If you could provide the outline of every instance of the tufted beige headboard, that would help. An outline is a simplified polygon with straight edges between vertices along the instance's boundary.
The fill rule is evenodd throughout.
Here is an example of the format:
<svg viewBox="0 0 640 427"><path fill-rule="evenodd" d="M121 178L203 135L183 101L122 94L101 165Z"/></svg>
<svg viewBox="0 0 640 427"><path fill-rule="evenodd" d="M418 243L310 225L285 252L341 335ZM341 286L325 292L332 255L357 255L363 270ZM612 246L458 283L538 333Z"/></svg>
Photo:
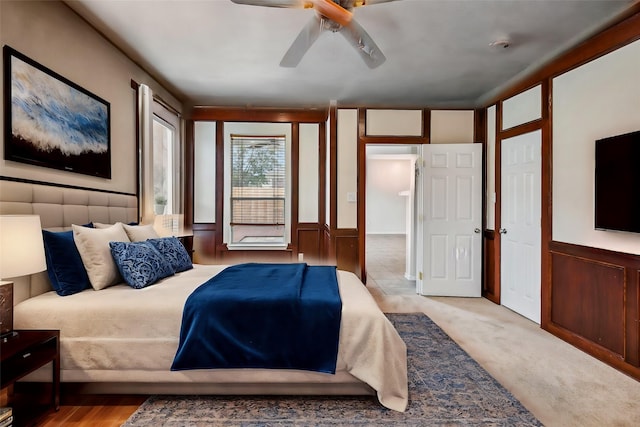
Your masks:
<svg viewBox="0 0 640 427"><path fill-rule="evenodd" d="M52 231L70 230L72 224L85 224L91 222L109 223L122 222L138 222L138 201L135 195L76 188L71 188L35 183L0 179L0 214L33 214L40 215L42 228ZM28 277L16 279L14 285L14 304L52 289L45 271Z"/></svg>

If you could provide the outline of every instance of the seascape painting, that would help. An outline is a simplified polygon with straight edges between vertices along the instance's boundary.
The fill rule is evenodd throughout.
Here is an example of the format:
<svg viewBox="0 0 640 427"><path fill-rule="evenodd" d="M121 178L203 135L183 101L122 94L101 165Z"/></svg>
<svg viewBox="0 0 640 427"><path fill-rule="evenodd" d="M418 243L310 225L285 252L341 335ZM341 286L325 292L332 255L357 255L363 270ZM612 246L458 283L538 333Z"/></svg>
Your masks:
<svg viewBox="0 0 640 427"><path fill-rule="evenodd" d="M5 97L5 159L105 178L111 178L110 145L110 107L109 103L5 45L4 49L5 79Z"/></svg>

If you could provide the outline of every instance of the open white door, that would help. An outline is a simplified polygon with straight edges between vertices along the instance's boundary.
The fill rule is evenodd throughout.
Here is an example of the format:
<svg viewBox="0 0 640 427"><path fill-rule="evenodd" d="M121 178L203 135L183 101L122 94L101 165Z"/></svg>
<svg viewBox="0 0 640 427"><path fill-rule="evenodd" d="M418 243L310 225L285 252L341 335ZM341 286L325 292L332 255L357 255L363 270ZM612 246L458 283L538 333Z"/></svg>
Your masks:
<svg viewBox="0 0 640 427"><path fill-rule="evenodd" d="M541 130L506 139L501 142L501 258L501 304L540 324L541 312L541 156Z"/></svg>
<svg viewBox="0 0 640 427"><path fill-rule="evenodd" d="M423 295L481 297L482 193L482 144L430 144L422 146L423 162L420 172L422 198L417 199L421 203L419 217L423 239L417 284L417 292Z"/></svg>

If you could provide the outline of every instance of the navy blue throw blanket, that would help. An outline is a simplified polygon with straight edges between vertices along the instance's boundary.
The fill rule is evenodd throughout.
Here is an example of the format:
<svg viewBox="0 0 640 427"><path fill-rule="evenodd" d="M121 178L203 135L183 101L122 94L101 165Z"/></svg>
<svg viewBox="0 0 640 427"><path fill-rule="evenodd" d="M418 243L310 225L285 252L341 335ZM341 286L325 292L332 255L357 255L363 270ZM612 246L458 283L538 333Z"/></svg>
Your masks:
<svg viewBox="0 0 640 427"><path fill-rule="evenodd" d="M335 374L342 306L337 283L336 267L326 266L309 266L304 263L294 264L268 264L250 263L228 267L196 289L187 299L183 313L179 346L170 370L232 368L274 368L307 370Z"/></svg>

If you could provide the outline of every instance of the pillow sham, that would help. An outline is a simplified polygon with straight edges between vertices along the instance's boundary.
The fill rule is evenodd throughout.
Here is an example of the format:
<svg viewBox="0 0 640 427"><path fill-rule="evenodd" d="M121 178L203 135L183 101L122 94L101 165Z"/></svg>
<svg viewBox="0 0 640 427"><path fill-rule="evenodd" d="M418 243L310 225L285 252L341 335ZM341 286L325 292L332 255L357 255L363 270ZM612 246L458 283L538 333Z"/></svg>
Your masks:
<svg viewBox="0 0 640 427"><path fill-rule="evenodd" d="M94 228L101 229L108 228L116 224L108 224L97 222L93 222Z"/></svg>
<svg viewBox="0 0 640 427"><path fill-rule="evenodd" d="M152 284L163 278L170 276L174 274L173 268L154 246L147 242L110 242L109 244L111 253L120 273L128 285L134 288L139 289L143 288Z"/></svg>
<svg viewBox="0 0 640 427"><path fill-rule="evenodd" d="M89 278L91 285L94 290L100 290L118 283L123 280L116 265L111 255L109 242L113 241L124 242L129 242L128 237L120 222L109 227L101 229L97 228L86 228L72 224L74 240Z"/></svg>
<svg viewBox="0 0 640 427"><path fill-rule="evenodd" d="M73 231L54 232L43 230L43 238L47 268L47 272L52 286L58 295L62 296L66 296L74 294L91 287L89 279L82 260L74 241Z"/></svg>
<svg viewBox="0 0 640 427"><path fill-rule="evenodd" d="M166 237L164 238L152 239L146 240L151 244L166 258L176 273L188 270L194 267L190 257L182 243L175 237Z"/></svg>
<svg viewBox="0 0 640 427"><path fill-rule="evenodd" d="M120 221L119 221L114 224L115 223L106 224L108 223L102 223L96 222L92 223L93 227L96 228L102 229L110 227L118 223L120 223L124 225L134 226L139 225L137 222L131 222L127 224L125 224Z"/></svg>
<svg viewBox="0 0 640 427"><path fill-rule="evenodd" d="M153 225L131 225L123 224L123 227L129 238L131 242L135 242L144 241L150 239L160 238L160 237L153 227Z"/></svg>

